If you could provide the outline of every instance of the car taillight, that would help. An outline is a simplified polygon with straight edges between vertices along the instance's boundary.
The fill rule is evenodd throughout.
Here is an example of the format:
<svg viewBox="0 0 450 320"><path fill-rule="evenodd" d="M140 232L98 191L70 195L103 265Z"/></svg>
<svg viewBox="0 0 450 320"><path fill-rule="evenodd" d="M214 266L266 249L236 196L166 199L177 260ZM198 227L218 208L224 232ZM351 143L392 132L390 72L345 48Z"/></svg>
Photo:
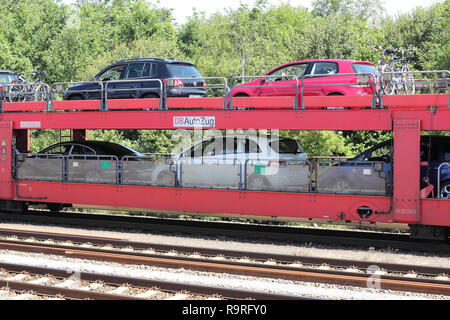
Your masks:
<svg viewBox="0 0 450 320"><path fill-rule="evenodd" d="M367 87L372 85L370 84L375 82L374 81L373 77L365 76L356 76L350 80L350 83L355 84L349 86L358 87Z"/></svg>

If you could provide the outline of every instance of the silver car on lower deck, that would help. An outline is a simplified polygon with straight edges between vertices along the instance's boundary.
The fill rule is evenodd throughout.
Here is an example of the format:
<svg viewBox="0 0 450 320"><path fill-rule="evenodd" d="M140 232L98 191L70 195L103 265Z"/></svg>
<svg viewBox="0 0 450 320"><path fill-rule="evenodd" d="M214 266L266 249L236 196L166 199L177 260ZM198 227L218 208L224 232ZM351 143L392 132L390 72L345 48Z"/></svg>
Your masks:
<svg viewBox="0 0 450 320"><path fill-rule="evenodd" d="M306 192L310 191L310 168L307 155L302 149L296 140L289 138L283 138L275 136L235 134L230 135L211 137L191 146L175 156L171 161L162 163L154 169L152 175L154 184L165 186L173 186L197 188L260 190L279 191Z"/></svg>

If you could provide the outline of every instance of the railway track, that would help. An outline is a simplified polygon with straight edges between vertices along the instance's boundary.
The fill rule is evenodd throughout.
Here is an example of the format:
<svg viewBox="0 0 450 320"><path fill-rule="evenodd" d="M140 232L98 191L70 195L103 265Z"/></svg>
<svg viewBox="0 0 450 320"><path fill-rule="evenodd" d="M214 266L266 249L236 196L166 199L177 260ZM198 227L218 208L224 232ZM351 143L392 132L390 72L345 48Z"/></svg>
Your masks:
<svg viewBox="0 0 450 320"><path fill-rule="evenodd" d="M412 251L434 252L450 254L450 241L444 242L434 242L410 239L407 234L382 233L378 232L319 229L234 223L212 222L171 219L162 219L143 217L135 217L116 215L90 214L84 214L69 212L64 212L56 214L41 210L30 210L28 214L6 213L0 213L0 221L19 221L35 223L47 223L69 225L81 225L87 227L98 227L126 229L170 233L174 233L216 236L225 236L249 239L303 243L329 244L365 248L385 248Z"/></svg>
<svg viewBox="0 0 450 320"><path fill-rule="evenodd" d="M122 300L201 300L212 299L216 300L237 299L278 300L282 299L299 300L312 300L313 298L288 295L275 294L233 289L199 285L121 276L87 272L72 272L68 270L4 263L0 263L0 286L9 290L19 292L19 299L31 291L28 295L48 297L58 297L64 299Z"/></svg>
<svg viewBox="0 0 450 320"><path fill-rule="evenodd" d="M311 282L328 283L347 286L365 287L450 296L450 282L448 277L450 269L433 267L378 263L363 261L329 259L224 250L219 250L179 246L172 246L128 241L123 239L91 237L63 234L38 233L26 231L0 229L0 249L49 254L82 259L113 262L127 265L134 264L178 269L182 268L206 272L231 274ZM285 299L295 298L284 296Z"/></svg>

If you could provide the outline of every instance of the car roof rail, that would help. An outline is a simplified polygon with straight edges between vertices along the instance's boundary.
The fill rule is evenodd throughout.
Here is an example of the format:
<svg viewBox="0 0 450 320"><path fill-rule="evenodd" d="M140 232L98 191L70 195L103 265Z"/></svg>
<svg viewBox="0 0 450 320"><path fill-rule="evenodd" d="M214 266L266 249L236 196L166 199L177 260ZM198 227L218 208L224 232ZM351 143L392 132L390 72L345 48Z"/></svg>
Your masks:
<svg viewBox="0 0 450 320"><path fill-rule="evenodd" d="M155 60L162 61L166 59L158 58L148 57L150 58L134 58L121 60L116 62L117 63L124 62L143 60Z"/></svg>

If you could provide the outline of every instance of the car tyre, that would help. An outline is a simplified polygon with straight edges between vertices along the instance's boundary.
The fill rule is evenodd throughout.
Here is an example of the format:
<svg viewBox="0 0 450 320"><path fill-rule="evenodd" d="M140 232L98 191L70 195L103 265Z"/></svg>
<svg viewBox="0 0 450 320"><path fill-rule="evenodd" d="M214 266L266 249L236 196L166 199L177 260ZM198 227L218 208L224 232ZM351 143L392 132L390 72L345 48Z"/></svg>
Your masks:
<svg viewBox="0 0 450 320"><path fill-rule="evenodd" d="M450 199L450 180L446 180L442 182L440 188L439 195L441 199Z"/></svg>
<svg viewBox="0 0 450 320"><path fill-rule="evenodd" d="M247 189L250 190L269 190L270 188L270 184L266 177L265 177L261 175L252 175L248 180L247 185Z"/></svg>
<svg viewBox="0 0 450 320"><path fill-rule="evenodd" d="M175 179L174 174L170 174L172 173L168 171L162 171L158 176L157 181L157 185L160 186L174 187L175 185Z"/></svg>

